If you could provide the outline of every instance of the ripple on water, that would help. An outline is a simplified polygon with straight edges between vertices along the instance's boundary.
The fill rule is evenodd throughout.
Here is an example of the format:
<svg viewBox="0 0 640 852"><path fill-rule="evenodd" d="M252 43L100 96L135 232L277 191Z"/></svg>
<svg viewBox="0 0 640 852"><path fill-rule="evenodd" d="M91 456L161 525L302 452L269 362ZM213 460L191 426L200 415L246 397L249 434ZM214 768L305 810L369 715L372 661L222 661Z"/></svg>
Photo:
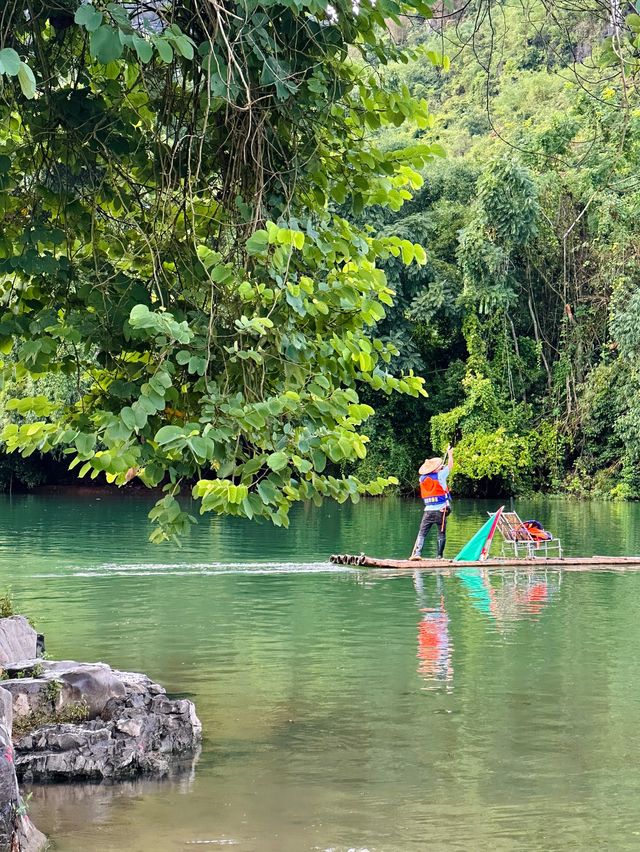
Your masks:
<svg viewBox="0 0 640 852"><path fill-rule="evenodd" d="M141 576L189 576L196 575L211 576L241 574L263 575L278 574L363 574L362 570L351 566L334 565L327 562L304 563L286 562L249 562L240 564L217 562L211 563L104 563L94 566L70 566L55 572L39 573L32 575L35 579L50 579L65 576L78 577Z"/></svg>

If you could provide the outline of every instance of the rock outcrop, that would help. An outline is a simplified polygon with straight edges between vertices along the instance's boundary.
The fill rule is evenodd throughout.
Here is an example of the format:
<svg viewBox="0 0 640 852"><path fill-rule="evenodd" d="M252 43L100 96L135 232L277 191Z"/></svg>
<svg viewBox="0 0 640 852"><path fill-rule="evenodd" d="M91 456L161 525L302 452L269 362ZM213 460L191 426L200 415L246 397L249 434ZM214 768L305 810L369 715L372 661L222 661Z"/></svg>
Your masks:
<svg viewBox="0 0 640 852"><path fill-rule="evenodd" d="M18 787L18 780L37 781L115 780L143 775L159 777L169 773L173 762L197 750L201 737L201 728L193 703L185 699L171 700L161 686L142 674L114 670L104 663L80 663L73 661L50 661L37 658L44 641L21 615L0 619L0 667L4 678L0 692L0 852L39 852L46 844L46 839L29 820Z"/></svg>
<svg viewBox="0 0 640 852"><path fill-rule="evenodd" d="M46 838L35 827L27 815L25 807L20 795L15 768L15 758L12 740L12 701L10 693L0 687L0 851L5 852L38 852L46 846Z"/></svg>
<svg viewBox="0 0 640 852"><path fill-rule="evenodd" d="M109 666L103 663L86 664L73 661L44 661L37 658L13 663L5 667L5 673L10 679L3 681L3 687L12 693L14 715L21 717L36 713L59 713L71 705L82 703L86 705L87 715L92 718L98 716L111 698L125 698L125 687L121 680L117 678Z"/></svg>
<svg viewBox="0 0 640 852"><path fill-rule="evenodd" d="M65 677L88 687L88 692L80 694L93 708L86 720L70 723L43 724L15 741L16 769L19 779L29 781L92 780L129 778L148 773L162 775L168 772L172 756L195 750L201 738L201 726L192 703L187 700L170 700L162 687L144 675L110 670L101 672L98 683L109 688L94 689L96 683L92 677L85 681L80 676L84 669L83 665L66 663ZM23 695L14 693L14 707L22 701ZM49 664L45 663L44 679L50 675ZM117 694L108 697L109 691Z"/></svg>

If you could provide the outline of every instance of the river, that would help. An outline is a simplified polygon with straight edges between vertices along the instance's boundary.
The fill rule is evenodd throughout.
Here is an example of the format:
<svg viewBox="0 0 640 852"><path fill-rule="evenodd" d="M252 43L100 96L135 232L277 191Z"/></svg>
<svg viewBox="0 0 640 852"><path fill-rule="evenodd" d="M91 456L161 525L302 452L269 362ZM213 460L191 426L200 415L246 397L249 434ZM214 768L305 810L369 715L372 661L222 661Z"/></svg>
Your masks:
<svg viewBox="0 0 640 852"><path fill-rule="evenodd" d="M340 506L297 507L289 531L232 519L204 517L181 547L148 543L147 498L88 490L85 494L0 497L0 592L9 585L19 606L46 635L48 655L61 659L102 660L117 668L144 671L173 693L193 698L205 730L201 755L167 780L110 785L58 785L30 788L29 812L59 852L178 852L229 847L236 852L418 852L424 850L640 849L638 745L640 700L640 574L546 572L493 575L488 587L473 576L405 576L328 565L329 553L365 551L376 556L408 555L421 517L419 503L390 498ZM536 500L516 503L522 517L536 517L562 538L566 554L640 554L640 505ZM447 555L453 555L495 504L459 500L450 521ZM433 539L424 553L436 552Z"/></svg>

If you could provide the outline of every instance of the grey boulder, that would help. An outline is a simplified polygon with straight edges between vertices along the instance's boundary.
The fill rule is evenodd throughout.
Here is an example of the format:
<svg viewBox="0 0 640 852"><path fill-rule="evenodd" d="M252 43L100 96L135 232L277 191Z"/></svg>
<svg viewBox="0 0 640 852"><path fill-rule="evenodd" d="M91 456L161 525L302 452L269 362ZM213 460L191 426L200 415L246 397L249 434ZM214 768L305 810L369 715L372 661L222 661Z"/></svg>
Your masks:
<svg viewBox="0 0 640 852"><path fill-rule="evenodd" d="M99 717L76 723L46 724L23 736L16 743L16 770L20 779L28 781L93 780L131 778L144 774L166 775L174 756L195 751L201 739L201 726L191 700L170 700L162 687L142 674L110 671L121 685L123 694L111 697L105 704Z"/></svg>
<svg viewBox="0 0 640 852"><path fill-rule="evenodd" d="M89 719L101 714L108 702L114 698L125 698L125 686L109 666L103 663L88 664L71 661L58 661L24 660L6 668L10 678L2 683L13 696L13 711L16 716L24 716L32 713L41 712L49 713L60 712L65 708L82 702L86 705ZM11 677L19 674L32 675L25 677Z"/></svg>
<svg viewBox="0 0 640 852"><path fill-rule="evenodd" d="M19 660L37 657L37 647L38 635L24 616L17 615L6 618L0 618L0 666L6 667L7 664Z"/></svg>

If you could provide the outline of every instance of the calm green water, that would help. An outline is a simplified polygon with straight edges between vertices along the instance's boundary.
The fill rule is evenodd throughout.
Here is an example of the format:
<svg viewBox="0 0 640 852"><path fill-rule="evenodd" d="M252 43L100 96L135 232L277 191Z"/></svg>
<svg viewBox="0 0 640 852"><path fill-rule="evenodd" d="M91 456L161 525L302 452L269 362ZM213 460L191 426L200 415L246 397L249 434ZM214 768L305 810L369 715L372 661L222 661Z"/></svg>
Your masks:
<svg viewBox="0 0 640 852"><path fill-rule="evenodd" d="M200 757L170 780L110 786L35 787L30 809L36 824L54 840L57 852L180 852L227 847L243 852L477 850L640 849L640 771L636 757L640 743L640 574L533 574L447 577L398 575L332 567L324 561L330 552L409 553L420 517L420 505L393 499L296 511L290 531L218 519L203 521L180 550L148 544L145 499L82 495L0 498L0 589L9 584L22 609L35 618L52 657L103 660L119 668L145 671L173 692L193 697L206 733ZM640 506L555 502L518 503L521 516L536 517L563 537L568 553L640 554ZM448 556L482 523L490 504L458 501L450 522Z"/></svg>

